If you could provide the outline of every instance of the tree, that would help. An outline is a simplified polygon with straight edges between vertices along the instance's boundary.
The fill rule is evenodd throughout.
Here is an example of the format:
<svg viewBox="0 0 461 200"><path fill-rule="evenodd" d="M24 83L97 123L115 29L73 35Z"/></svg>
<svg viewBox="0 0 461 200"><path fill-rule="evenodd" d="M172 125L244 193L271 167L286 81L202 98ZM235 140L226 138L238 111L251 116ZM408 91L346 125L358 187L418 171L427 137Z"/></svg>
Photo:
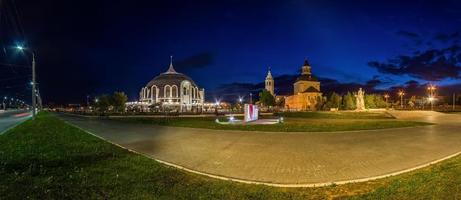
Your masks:
<svg viewBox="0 0 461 200"><path fill-rule="evenodd" d="M108 95L104 94L96 98L96 106L100 112L107 112L109 108L111 105L111 99Z"/></svg>
<svg viewBox="0 0 461 200"><path fill-rule="evenodd" d="M259 93L259 99L260 97L259 102L264 106L274 106L275 104L275 99L273 95L268 91L266 90L264 90Z"/></svg>
<svg viewBox="0 0 461 200"><path fill-rule="evenodd" d="M387 108L388 106L388 105L385 100L383 96L378 94L375 94L375 104L377 108Z"/></svg>
<svg viewBox="0 0 461 200"><path fill-rule="evenodd" d="M341 106L341 96L334 92L330 95L330 96L327 101L326 106L328 109L335 108L340 108Z"/></svg>
<svg viewBox="0 0 461 200"><path fill-rule="evenodd" d="M343 101L343 105L345 110L352 110L356 109L356 105L354 100L354 96L349 92L345 95L344 94Z"/></svg>
<svg viewBox="0 0 461 200"><path fill-rule="evenodd" d="M375 95L373 94L366 94L365 97L365 107L368 109L372 108L376 108L375 99Z"/></svg>
<svg viewBox="0 0 461 200"><path fill-rule="evenodd" d="M324 107L325 103L325 98L322 96L318 96L317 99L316 104L315 106L316 110L320 110Z"/></svg>
<svg viewBox="0 0 461 200"><path fill-rule="evenodd" d="M149 105L149 111L152 112L159 112L160 110L161 104L160 102L156 102L156 103Z"/></svg>
<svg viewBox="0 0 461 200"><path fill-rule="evenodd" d="M114 93L111 98L111 104L116 112L124 112L125 110L125 103L126 103L128 99L127 95L123 92L114 92Z"/></svg>
<svg viewBox="0 0 461 200"><path fill-rule="evenodd" d="M278 106L280 108L284 108L285 106L285 98L281 97L283 98L278 98L280 99L276 100L276 106Z"/></svg>

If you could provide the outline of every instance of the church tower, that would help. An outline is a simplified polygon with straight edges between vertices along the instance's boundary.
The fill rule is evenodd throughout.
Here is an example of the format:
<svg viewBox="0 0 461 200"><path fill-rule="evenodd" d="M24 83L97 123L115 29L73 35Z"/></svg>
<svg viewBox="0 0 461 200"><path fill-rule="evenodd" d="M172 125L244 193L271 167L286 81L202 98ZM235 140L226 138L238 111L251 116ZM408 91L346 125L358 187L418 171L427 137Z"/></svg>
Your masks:
<svg viewBox="0 0 461 200"><path fill-rule="evenodd" d="M305 58L304 63L302 67L302 75L312 76L311 75L311 67L307 59L306 60Z"/></svg>
<svg viewBox="0 0 461 200"><path fill-rule="evenodd" d="M274 91L274 80L271 74L270 68L269 68L265 81L265 89L269 92L274 96L275 96Z"/></svg>

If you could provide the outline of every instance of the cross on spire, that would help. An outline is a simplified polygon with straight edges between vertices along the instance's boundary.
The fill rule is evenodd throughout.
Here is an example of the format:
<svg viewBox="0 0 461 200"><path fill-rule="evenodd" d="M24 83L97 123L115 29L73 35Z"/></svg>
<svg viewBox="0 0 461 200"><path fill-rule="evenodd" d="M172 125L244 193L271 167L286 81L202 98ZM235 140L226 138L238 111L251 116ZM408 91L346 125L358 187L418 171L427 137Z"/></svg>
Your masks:
<svg viewBox="0 0 461 200"><path fill-rule="evenodd" d="M302 66L310 66L309 62L308 61L306 57L304 60L304 65Z"/></svg>

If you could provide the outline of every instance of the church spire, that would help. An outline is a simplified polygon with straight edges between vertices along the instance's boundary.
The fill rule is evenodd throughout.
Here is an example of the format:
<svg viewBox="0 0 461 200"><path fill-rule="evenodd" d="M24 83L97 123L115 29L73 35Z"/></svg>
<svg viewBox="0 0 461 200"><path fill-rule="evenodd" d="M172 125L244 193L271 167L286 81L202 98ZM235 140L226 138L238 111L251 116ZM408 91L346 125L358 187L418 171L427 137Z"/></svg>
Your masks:
<svg viewBox="0 0 461 200"><path fill-rule="evenodd" d="M271 72L271 68L269 66L267 76L266 75L266 80L269 79L273 79Z"/></svg>
<svg viewBox="0 0 461 200"><path fill-rule="evenodd" d="M304 65L302 66L310 66L309 62L308 61L306 57L304 60Z"/></svg>
<svg viewBox="0 0 461 200"><path fill-rule="evenodd" d="M171 54L170 58L170 62L169 69L164 73L171 74L177 73L174 68L173 65L173 57Z"/></svg>

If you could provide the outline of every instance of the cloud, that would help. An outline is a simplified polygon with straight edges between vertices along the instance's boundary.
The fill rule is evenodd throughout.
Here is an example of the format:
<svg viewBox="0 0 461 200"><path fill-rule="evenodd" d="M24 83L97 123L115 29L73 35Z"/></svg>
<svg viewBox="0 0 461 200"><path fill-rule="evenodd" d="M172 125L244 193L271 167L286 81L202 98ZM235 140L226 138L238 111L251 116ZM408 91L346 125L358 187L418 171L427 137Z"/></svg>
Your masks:
<svg viewBox="0 0 461 200"><path fill-rule="evenodd" d="M403 30L400 30L396 32L397 35L410 40L412 41L417 45L421 45L423 42L422 36L417 33L412 32Z"/></svg>
<svg viewBox="0 0 461 200"><path fill-rule="evenodd" d="M420 35L416 33L402 30L400 30L396 32L397 35L413 39L418 38L420 38Z"/></svg>
<svg viewBox="0 0 461 200"><path fill-rule="evenodd" d="M179 61L174 64L176 69L182 70L197 69L204 68L212 64L214 60L215 56L213 53L209 52L203 52L196 54L184 59Z"/></svg>
<svg viewBox="0 0 461 200"><path fill-rule="evenodd" d="M459 31L454 32L449 34L444 33L440 33L435 35L434 39L441 42L446 42L453 41L457 40L461 38L461 32Z"/></svg>
<svg viewBox="0 0 461 200"><path fill-rule="evenodd" d="M461 78L460 74L461 70L460 64L461 60L461 47L455 44L445 49L431 49L421 52L416 52L412 55L401 55L391 59L386 62L370 61L368 65L377 69L380 73L396 75L408 75L415 78L431 81L437 81L450 78L455 79Z"/></svg>

